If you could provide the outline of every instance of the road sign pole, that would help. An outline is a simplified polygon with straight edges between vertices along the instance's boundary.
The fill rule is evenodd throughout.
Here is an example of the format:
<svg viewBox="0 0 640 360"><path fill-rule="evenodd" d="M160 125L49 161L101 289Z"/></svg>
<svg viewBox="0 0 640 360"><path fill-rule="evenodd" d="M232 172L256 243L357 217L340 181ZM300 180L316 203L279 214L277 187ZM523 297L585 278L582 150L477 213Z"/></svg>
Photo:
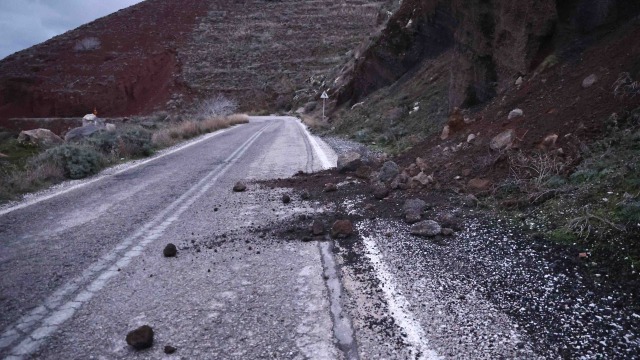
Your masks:
<svg viewBox="0 0 640 360"><path fill-rule="evenodd" d="M323 100L323 104L322 119L324 122L325 118L325 111L326 99L330 98L329 97L326 91L323 91L321 97Z"/></svg>
<svg viewBox="0 0 640 360"><path fill-rule="evenodd" d="M325 119L325 109L326 99L323 99L323 111L322 116L323 114L322 118L324 122Z"/></svg>

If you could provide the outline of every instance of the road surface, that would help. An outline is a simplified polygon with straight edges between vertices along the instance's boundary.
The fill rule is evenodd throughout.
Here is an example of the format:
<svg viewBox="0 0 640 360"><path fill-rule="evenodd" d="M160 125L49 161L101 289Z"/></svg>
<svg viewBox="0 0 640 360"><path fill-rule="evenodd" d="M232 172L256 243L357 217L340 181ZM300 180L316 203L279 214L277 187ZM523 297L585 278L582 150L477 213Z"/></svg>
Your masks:
<svg viewBox="0 0 640 360"><path fill-rule="evenodd" d="M339 356L334 344L327 289L324 282L320 250L315 243L254 243L258 237L240 229L265 223L280 198L264 190L233 193L231 189L236 181L290 176L296 172L319 170L335 164L335 154L318 139L310 137L295 118L252 118L251 123L216 133L205 140L123 172L119 172L32 204L3 211L0 217L0 237L3 250L0 254L0 302L3 312L0 322L0 355L7 358L87 359L92 358L161 358L163 345L176 346L182 358L330 358ZM124 341L127 331L147 323L154 328L156 346L149 351L135 352ZM168 243L175 243L180 250L177 258L163 258L162 249ZM190 246L194 240L211 245L206 251Z"/></svg>
<svg viewBox="0 0 640 360"><path fill-rule="evenodd" d="M308 215L326 210L327 204L300 200L297 195L285 206L281 199L284 189L269 189L250 182L248 192L234 193L231 189L238 180L256 180L290 176L300 170L312 172L336 165L336 155L324 142L308 133L297 119L284 117L252 117L250 123L205 136L200 139L131 166L107 170L95 178L46 193L9 208L0 209L0 359L344 359L537 358L513 322L471 288L462 288L455 272L448 273L448 264L435 259L425 267L405 245L416 241L400 234L393 241L381 235L395 230L373 220L357 224L362 239L343 243L292 240L271 230L274 222L297 224L309 221ZM126 333L142 325L150 325L155 331L154 347L138 352L125 343ZM443 295L443 280L461 288L466 297ZM164 258L162 249L170 242L178 246L177 258ZM166 345L178 348L173 356L163 353ZM360 212L357 204L339 204Z"/></svg>

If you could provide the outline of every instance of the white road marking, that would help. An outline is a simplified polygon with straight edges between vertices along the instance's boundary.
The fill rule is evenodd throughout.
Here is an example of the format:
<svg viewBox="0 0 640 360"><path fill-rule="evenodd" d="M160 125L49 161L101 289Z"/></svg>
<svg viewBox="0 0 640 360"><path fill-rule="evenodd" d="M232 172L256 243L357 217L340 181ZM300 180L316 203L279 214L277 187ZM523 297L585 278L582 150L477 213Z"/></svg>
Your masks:
<svg viewBox="0 0 640 360"><path fill-rule="evenodd" d="M303 124L301 120L295 118L298 123L302 128L309 141L309 142L315 153L317 155L323 169L328 169L336 166L335 162L332 162L322 147L318 142L315 136L309 133L307 126Z"/></svg>
<svg viewBox="0 0 640 360"><path fill-rule="evenodd" d="M365 254L370 261L375 271L389 308L389 313L406 334L406 339L412 348L413 355L416 359L425 360L434 360L442 358L433 350L429 346L428 340L421 325L413 316L409 308L409 304L405 297L396 290L394 278L387 268L383 261L383 256L377 246L376 242L372 237L362 236L365 247ZM358 230L363 231L360 227Z"/></svg>
<svg viewBox="0 0 640 360"><path fill-rule="evenodd" d="M6 348L19 339L24 338L19 344L13 347L8 358L19 359L34 353L49 337L83 305L105 286L109 279L117 275L118 270L129 264L133 258L139 256L147 245L162 235L165 229L216 183L219 178L235 163L270 125L266 125L246 141L221 164L208 173L198 182L172 203L153 219L130 237L121 242L114 250L89 267L80 277L63 286L59 289L45 301L43 306L39 306L13 324L6 328L0 337L0 349ZM82 289L74 298L63 303L64 298ZM128 249L118 260L118 252ZM42 321L40 326L31 331L29 330ZM139 244L132 246L134 241L139 239ZM88 285L84 284L94 278ZM21 335L16 338L16 332Z"/></svg>
<svg viewBox="0 0 640 360"><path fill-rule="evenodd" d="M226 129L204 135L201 137L182 145L162 151L159 155L140 161L136 161L126 165L121 169L113 173L108 173L111 169L107 169L95 177L72 186L66 187L58 191L40 196L37 196L31 199L25 200L16 205L0 210L0 216L7 214L12 212L70 192L94 183L111 176L115 176L138 167L144 165L180 151L227 132L230 129Z"/></svg>

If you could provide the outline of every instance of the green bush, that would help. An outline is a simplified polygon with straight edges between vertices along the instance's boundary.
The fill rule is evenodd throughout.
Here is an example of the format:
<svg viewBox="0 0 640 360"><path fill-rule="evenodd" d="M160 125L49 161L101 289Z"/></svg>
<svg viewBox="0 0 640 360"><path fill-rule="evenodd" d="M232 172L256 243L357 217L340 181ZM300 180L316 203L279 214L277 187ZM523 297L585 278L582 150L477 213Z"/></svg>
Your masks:
<svg viewBox="0 0 640 360"><path fill-rule="evenodd" d="M548 233L550 240L555 243L560 244L570 245L578 240L577 236L571 231L565 228L559 228Z"/></svg>
<svg viewBox="0 0 640 360"><path fill-rule="evenodd" d="M94 174L100 171L107 161L102 154L91 147L86 145L66 144L49 149L32 160L30 165L33 169L44 164L55 164L61 166L64 170L65 177L72 179L80 179Z"/></svg>
<svg viewBox="0 0 640 360"><path fill-rule="evenodd" d="M125 157L136 157L149 156L153 153L152 140L152 132L149 131L141 127L133 127L124 131L119 137L119 155Z"/></svg>
<svg viewBox="0 0 640 360"><path fill-rule="evenodd" d="M624 221L630 223L640 223L640 201L635 201L633 202L619 205L617 212L619 217Z"/></svg>
<svg viewBox="0 0 640 360"><path fill-rule="evenodd" d="M83 143L91 147L104 154L113 155L117 154L118 148L118 135L114 132L110 132L102 131L83 140Z"/></svg>

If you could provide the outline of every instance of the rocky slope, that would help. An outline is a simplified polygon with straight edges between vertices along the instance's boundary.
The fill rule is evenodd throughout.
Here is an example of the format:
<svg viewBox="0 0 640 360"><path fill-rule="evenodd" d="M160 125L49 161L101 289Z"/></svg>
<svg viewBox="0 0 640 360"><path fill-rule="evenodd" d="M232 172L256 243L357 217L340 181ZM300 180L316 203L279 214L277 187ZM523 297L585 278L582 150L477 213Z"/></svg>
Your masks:
<svg viewBox="0 0 640 360"><path fill-rule="evenodd" d="M304 84L342 62L344 54L368 37L384 17L380 7L388 1L353 0L331 1L324 0L282 1L248 0L231 2L216 0L202 1L149 0L75 29L41 44L12 55L0 61L0 125L10 117L66 117L82 115L96 107L102 116L119 116L135 114L147 114L156 110L183 108L194 100L222 93L237 99L244 109L258 109L271 106L280 96L280 105L284 106Z"/></svg>
<svg viewBox="0 0 640 360"><path fill-rule="evenodd" d="M411 0L403 2L399 10L395 13L382 33L342 77L334 90L339 93L338 104L349 102L353 104L372 92L395 82L427 60L436 58L447 50L452 50L448 60L450 73L448 99L450 107L469 107L483 103L510 88L519 76L530 75L548 66L549 56L555 56L554 61L579 59L583 51L599 38L640 13L640 3L632 0L611 0L603 1L585 0L565 1L555 0L533 1L527 0L513 1L461 0Z"/></svg>

